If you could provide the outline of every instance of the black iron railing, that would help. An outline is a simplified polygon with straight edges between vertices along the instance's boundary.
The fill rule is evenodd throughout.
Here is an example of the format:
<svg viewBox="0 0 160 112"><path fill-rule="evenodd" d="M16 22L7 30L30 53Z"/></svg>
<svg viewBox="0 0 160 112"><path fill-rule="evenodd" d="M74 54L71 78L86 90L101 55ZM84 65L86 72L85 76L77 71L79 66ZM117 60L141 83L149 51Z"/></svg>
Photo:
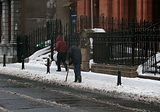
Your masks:
<svg viewBox="0 0 160 112"><path fill-rule="evenodd" d="M104 32L102 36L97 33L91 34L88 36L93 39L93 50L92 48L93 54L93 59L95 63L100 63L120 65L126 65L133 66L143 64L143 69L143 72L147 71L149 67L153 66L157 67L156 62L155 63L156 58L155 54L159 51L159 40L160 36L159 32L160 22L159 20L155 22L150 22L142 21L138 23L136 20L130 21L125 20L122 18L121 20L114 18L103 18L105 17L98 18L94 17L94 28L101 28L105 30L105 34ZM36 50L36 45L38 45L46 41L50 40L52 44L51 46L51 50L53 51L53 47L55 47L56 43L56 38L60 33L62 37L66 42L69 47L71 42L76 42L78 46L80 42L79 35L80 30L85 29L90 29L91 27L91 18L89 17L84 16L77 20L77 24L73 26L71 26L68 24L62 25L60 20L56 20L47 22L45 27L40 28L35 31L27 36L26 35L25 42L23 43L20 38L19 40L17 37L17 45L18 57L20 57L21 50L23 51L20 46L22 46L26 48L25 53L22 54L26 57L29 56L35 52ZM150 59L154 60L154 63L149 62L145 59ZM24 45L21 45L22 42ZM74 29L74 31L70 30ZM144 64L142 63L146 63L148 64Z"/></svg>

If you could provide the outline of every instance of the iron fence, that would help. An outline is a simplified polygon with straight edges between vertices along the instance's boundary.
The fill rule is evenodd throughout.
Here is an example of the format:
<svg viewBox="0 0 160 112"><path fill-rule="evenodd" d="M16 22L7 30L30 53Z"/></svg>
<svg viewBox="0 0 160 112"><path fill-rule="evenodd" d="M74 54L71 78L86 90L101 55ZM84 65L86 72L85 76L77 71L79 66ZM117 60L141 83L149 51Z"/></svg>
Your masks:
<svg viewBox="0 0 160 112"><path fill-rule="evenodd" d="M99 33L89 34L89 37L93 39L93 44L92 42L93 50L92 48L93 54L93 59L95 63L99 63L119 65L126 65L133 66L141 64L143 64L143 72L146 72L150 67L154 67L154 70L157 70L156 60L156 56L155 55L159 50L159 28L160 22L159 20L155 22L149 22L143 21L137 22L136 20L130 21L125 20L122 18L121 20L114 18L103 18L105 17L98 18L94 17L94 28L101 28L105 30L106 32L100 35ZM91 27L91 18L86 16L87 17L81 17L80 20L77 20L77 24L73 26L66 24L63 27L60 20L48 21L46 25L46 27L39 28L24 38L25 40L18 39L19 37L17 39L17 50L18 56L20 59L20 55L24 54L25 57L27 57L34 53L36 50L36 46L40 44L43 46L44 41L46 41L50 40L51 44L51 53L53 53L53 48L55 47L56 43L56 37L60 34L61 34L63 39L67 42L68 47L70 47L70 43L75 42L78 47L80 43L79 34L80 30L85 29L90 29ZM150 59L155 61L147 61L147 59ZM23 49L20 48L25 48L25 54ZM71 26L73 30L75 31L71 31ZM155 63L150 63L153 62Z"/></svg>
<svg viewBox="0 0 160 112"><path fill-rule="evenodd" d="M60 35L62 31L61 22L60 20L51 20L46 23L46 27L42 27L37 29L38 30L35 30L31 33L30 34L23 37L19 36L17 36L17 57L19 62L21 61L21 57L23 54L24 58L25 58L31 55L36 51L49 45L51 45L51 48L53 51L53 45L55 45L54 43L56 43L56 37L57 37L59 33ZM52 45L51 44L52 41L53 44Z"/></svg>
<svg viewBox="0 0 160 112"><path fill-rule="evenodd" d="M111 35L106 35L102 37L93 37L93 59L95 63L113 64L116 65L126 65L133 66L138 65L143 63L150 57L154 56L159 49L159 39L156 37L152 35L152 37L148 36L147 38L146 35L141 35L133 37L132 35L128 34L123 34L115 35L114 33Z"/></svg>

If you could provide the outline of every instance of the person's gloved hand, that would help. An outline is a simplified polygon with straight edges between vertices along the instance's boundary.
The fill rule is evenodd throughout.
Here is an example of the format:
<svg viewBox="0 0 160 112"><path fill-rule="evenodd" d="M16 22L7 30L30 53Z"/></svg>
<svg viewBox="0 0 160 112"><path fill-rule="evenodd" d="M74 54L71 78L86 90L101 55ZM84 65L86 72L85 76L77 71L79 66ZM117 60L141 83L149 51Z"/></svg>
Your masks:
<svg viewBox="0 0 160 112"><path fill-rule="evenodd" d="M69 62L69 67L72 63L73 62Z"/></svg>

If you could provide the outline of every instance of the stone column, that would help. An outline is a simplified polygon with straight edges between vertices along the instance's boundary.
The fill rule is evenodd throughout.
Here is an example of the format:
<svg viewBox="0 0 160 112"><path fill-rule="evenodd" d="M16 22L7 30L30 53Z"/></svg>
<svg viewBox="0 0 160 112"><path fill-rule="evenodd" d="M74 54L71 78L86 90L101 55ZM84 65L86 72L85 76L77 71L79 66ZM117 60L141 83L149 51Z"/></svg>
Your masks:
<svg viewBox="0 0 160 112"><path fill-rule="evenodd" d="M85 30L81 30L80 35L80 47L82 56L82 60L81 69L83 71L87 71L87 73L90 69L89 65L90 57L90 49L89 40L87 34Z"/></svg>
<svg viewBox="0 0 160 112"><path fill-rule="evenodd" d="M1 27L2 31L2 34L0 48L0 62L3 62L3 57L4 53L6 55L8 55L8 46L7 48L8 42L8 0L1 0L2 4L2 29Z"/></svg>
<svg viewBox="0 0 160 112"><path fill-rule="evenodd" d="M8 0L1 0L2 2L2 42L0 43L4 44L8 44Z"/></svg>
<svg viewBox="0 0 160 112"><path fill-rule="evenodd" d="M19 20L20 22L19 17L20 19L20 13L21 1L19 0L11 0L11 42L9 43L15 43L16 41L17 35L21 34L20 33L19 30L20 32L19 28L20 24Z"/></svg>
<svg viewBox="0 0 160 112"><path fill-rule="evenodd" d="M0 46L0 62L3 62L3 54L7 55L6 56L6 61L7 63L11 63L16 61L17 53L17 47L16 49L17 45L16 40L17 34L19 34L19 23L20 25L19 20L20 14L19 10L21 5L20 2L20 0L11 0L11 37L10 44L8 40L9 36L9 26L8 19L9 21L8 14L9 10L8 9L8 4L9 6L8 0L1 0L2 4L2 40Z"/></svg>
<svg viewBox="0 0 160 112"><path fill-rule="evenodd" d="M8 47L8 57L7 55L8 59L8 62L15 62L17 57L17 43L16 38L17 40L17 35L21 34L20 33L19 27L20 23L19 21L20 13L19 8L20 10L21 4L20 0L11 0L11 40Z"/></svg>

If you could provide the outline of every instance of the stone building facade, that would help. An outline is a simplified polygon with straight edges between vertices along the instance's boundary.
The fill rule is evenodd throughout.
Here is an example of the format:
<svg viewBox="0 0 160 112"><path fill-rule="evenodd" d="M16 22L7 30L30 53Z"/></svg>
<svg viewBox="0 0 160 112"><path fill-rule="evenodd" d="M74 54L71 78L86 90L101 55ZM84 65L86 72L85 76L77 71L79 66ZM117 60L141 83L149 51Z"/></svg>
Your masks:
<svg viewBox="0 0 160 112"><path fill-rule="evenodd" d="M26 34L27 35L35 30L39 27L43 26L45 27L47 21L53 19L51 20L55 20L56 18L56 0L0 0L0 16L1 20L0 25L0 49L0 63L2 63L4 54L5 54L6 58L6 62L9 63L16 62L17 54L17 45L16 40L18 35L23 38Z"/></svg>
<svg viewBox="0 0 160 112"><path fill-rule="evenodd" d="M1 26L0 24L1 29L0 34L1 34L0 39L0 62L3 62L3 56L5 53L6 57L6 62L15 62L16 58L17 51L16 50L16 37L19 33L20 35L19 27L18 27L20 24L19 17L21 16L20 11L21 5L21 1L19 0L0 0L0 3L1 7L0 5L1 13L0 11L1 15Z"/></svg>
<svg viewBox="0 0 160 112"><path fill-rule="evenodd" d="M56 3L56 7L57 5L56 10L56 17L57 19L61 19L62 23L63 26L68 23L69 23L70 19L70 10L68 5L67 5L69 2L69 0L57 0Z"/></svg>

